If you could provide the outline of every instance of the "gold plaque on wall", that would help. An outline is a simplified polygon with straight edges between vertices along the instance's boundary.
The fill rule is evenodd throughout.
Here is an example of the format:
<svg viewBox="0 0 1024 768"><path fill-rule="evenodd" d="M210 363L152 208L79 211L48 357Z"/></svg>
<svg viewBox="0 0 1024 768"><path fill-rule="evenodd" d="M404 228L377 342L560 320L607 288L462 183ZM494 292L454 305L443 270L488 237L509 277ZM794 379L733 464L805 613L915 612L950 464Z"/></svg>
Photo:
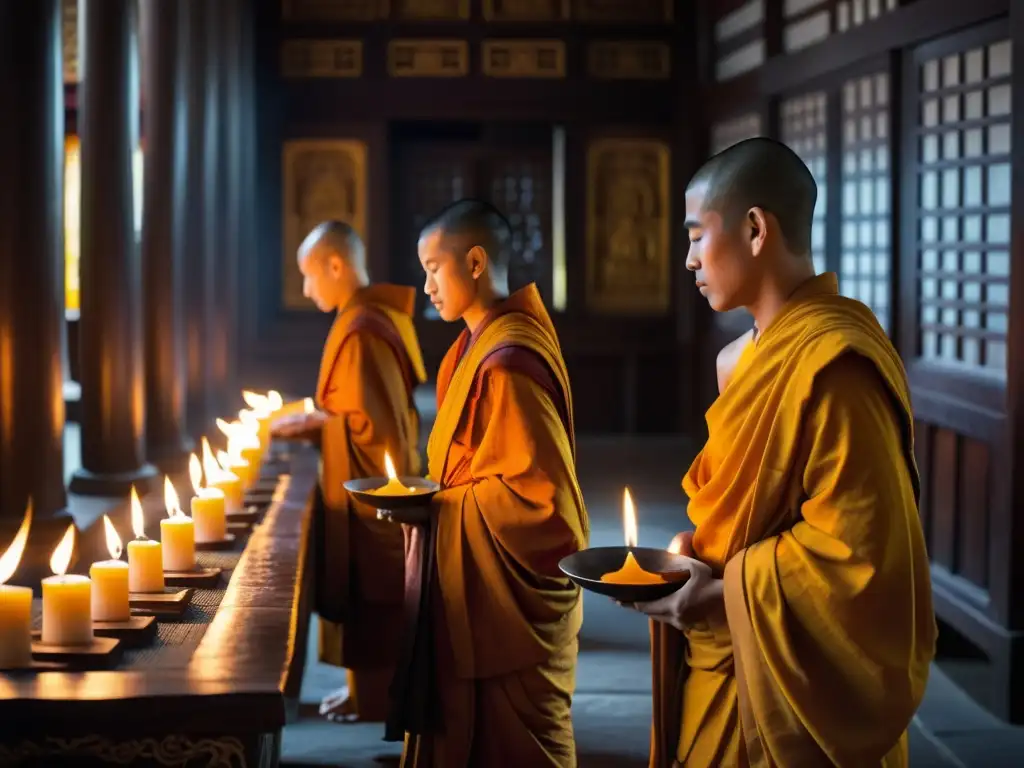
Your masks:
<svg viewBox="0 0 1024 768"><path fill-rule="evenodd" d="M673 21L673 0L573 0L573 17L579 21L592 22L659 23Z"/></svg>
<svg viewBox="0 0 1024 768"><path fill-rule="evenodd" d="M353 140L334 140L304 139L284 142L283 151L283 204L282 305L288 309L313 310L315 306L303 296L302 279L296 265L296 252L304 237L318 224L325 220L336 219L352 225L367 243L367 147L364 142Z"/></svg>
<svg viewBox="0 0 1024 768"><path fill-rule="evenodd" d="M590 309L606 314L666 314L671 307L670 230L670 149L666 142L648 139L600 139L589 144L587 163L587 270L586 274L587 304Z"/></svg>
<svg viewBox="0 0 1024 768"><path fill-rule="evenodd" d="M506 40L487 40L482 43L482 67L484 75L494 77L523 78L558 78L565 77L565 43L560 40Z"/></svg>
<svg viewBox="0 0 1024 768"><path fill-rule="evenodd" d="M281 55L281 68L282 76L288 78L337 78L358 77L362 74L363 44L360 40L288 40L283 43Z"/></svg>
<svg viewBox="0 0 1024 768"><path fill-rule="evenodd" d="M389 74L394 77L465 77L469 72L468 43L462 40L417 40L407 39L390 41L388 47L388 66Z"/></svg>
<svg viewBox="0 0 1024 768"><path fill-rule="evenodd" d="M79 79L78 22L78 5L77 0L61 0L61 28L63 59L63 79L65 83L77 83Z"/></svg>
<svg viewBox="0 0 1024 768"><path fill-rule="evenodd" d="M670 49L667 43L651 41L602 41L591 43L588 49L588 72L593 77L601 79L667 79L670 75Z"/></svg>
<svg viewBox="0 0 1024 768"><path fill-rule="evenodd" d="M393 17L400 20L428 21L437 20L467 20L470 15L470 7L469 0L392 0Z"/></svg>
<svg viewBox="0 0 1024 768"><path fill-rule="evenodd" d="M486 21L556 21L569 19L570 0L483 0L483 14Z"/></svg>
<svg viewBox="0 0 1024 768"><path fill-rule="evenodd" d="M387 18L389 5L388 0L282 0L282 17L289 21L372 21Z"/></svg>

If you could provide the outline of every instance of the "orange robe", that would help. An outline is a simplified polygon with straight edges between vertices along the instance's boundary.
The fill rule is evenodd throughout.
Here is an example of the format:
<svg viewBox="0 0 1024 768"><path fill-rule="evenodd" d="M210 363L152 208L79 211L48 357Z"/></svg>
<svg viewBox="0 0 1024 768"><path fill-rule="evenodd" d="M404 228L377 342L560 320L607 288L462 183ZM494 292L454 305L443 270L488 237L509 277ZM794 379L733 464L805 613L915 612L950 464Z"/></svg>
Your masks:
<svg viewBox="0 0 1024 768"><path fill-rule="evenodd" d="M529 285L499 304L471 337L465 331L445 356L438 376L438 413L428 446L429 471L443 488L436 496L436 579L434 583L434 669L439 727L429 734L407 734L402 765L406 768L464 768L468 766L576 766L575 746L570 715L582 611L580 592L558 569L560 559L587 546L589 525L575 471L571 392L556 333L535 286Z"/></svg>
<svg viewBox="0 0 1024 768"><path fill-rule="evenodd" d="M348 668L349 694L362 720L383 720L387 712L389 687L398 655L404 582L404 541L399 527L376 519L376 511L353 502L342 484L352 478L385 476L384 453L387 449L399 473L417 475L422 471L418 450L419 417L413 403L413 389L426 378L412 319L416 289L380 284L362 289L335 318L323 352L316 395L318 407L329 415L321 434L320 524L317 531L317 609L320 614L320 660Z"/></svg>
<svg viewBox="0 0 1024 768"><path fill-rule="evenodd" d="M682 482L690 498L688 513L695 526L694 553L724 579L725 619L690 627L685 635L653 621L654 706L651 767L774 766L907 766L906 730L923 694L936 639L928 560L918 510L919 480L913 453L913 422L907 382L901 360L865 305L838 296L835 276L827 273L805 283L756 342L745 347L730 380L707 414L709 439Z"/></svg>

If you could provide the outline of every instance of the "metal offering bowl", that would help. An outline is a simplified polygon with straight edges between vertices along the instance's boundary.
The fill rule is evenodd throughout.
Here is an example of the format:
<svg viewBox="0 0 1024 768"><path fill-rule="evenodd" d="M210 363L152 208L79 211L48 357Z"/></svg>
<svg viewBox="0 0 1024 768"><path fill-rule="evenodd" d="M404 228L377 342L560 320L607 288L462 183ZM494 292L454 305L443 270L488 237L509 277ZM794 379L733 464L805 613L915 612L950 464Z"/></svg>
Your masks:
<svg viewBox="0 0 1024 768"><path fill-rule="evenodd" d="M421 477L399 476L399 480L403 486L418 491L414 493L381 495L372 492L388 483L388 478L362 478L345 482L344 487L354 499L363 504L378 509L378 518L394 522L412 524L426 522L431 515L430 503L433 497L440 488L438 483Z"/></svg>
<svg viewBox="0 0 1024 768"><path fill-rule="evenodd" d="M680 589L689 577L689 573L686 569L687 557L661 549L618 546L590 548L580 551L561 560L558 566L570 579L584 589L601 594L626 603L650 601L664 597ZM617 571L622 567L628 552L632 553L639 566L644 570L662 576L668 583L644 584L620 584L601 581L603 575Z"/></svg>

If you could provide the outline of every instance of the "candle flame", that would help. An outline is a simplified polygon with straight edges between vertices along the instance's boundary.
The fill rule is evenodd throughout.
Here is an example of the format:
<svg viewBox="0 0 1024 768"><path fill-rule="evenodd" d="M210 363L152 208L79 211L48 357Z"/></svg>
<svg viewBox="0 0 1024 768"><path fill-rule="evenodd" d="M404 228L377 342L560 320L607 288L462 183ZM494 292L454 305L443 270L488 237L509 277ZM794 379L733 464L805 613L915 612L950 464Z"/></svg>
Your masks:
<svg viewBox="0 0 1024 768"><path fill-rule="evenodd" d="M23 520L11 544L0 558L0 585L5 584L14 574L19 564L26 547L33 511L33 504L31 499L28 500Z"/></svg>
<svg viewBox="0 0 1024 768"><path fill-rule="evenodd" d="M231 465L237 461L240 462L240 454L235 454L222 451L218 451L216 456L218 464L226 471L229 471Z"/></svg>
<svg viewBox="0 0 1024 768"><path fill-rule="evenodd" d="M189 474L195 495L199 495L202 486L203 474L203 468L197 455L192 453L189 460Z"/></svg>
<svg viewBox="0 0 1024 768"><path fill-rule="evenodd" d="M267 397L251 391L243 390L242 395L244 401L249 408L257 411L266 409L269 405Z"/></svg>
<svg viewBox="0 0 1024 768"><path fill-rule="evenodd" d="M397 480L397 474L394 465L388 452L385 450L384 458L386 473L389 480Z"/></svg>
<svg viewBox="0 0 1024 768"><path fill-rule="evenodd" d="M624 488L623 503L623 519L625 538L625 545L631 548L635 548L638 543L638 532L635 507L628 487Z"/></svg>
<svg viewBox="0 0 1024 768"><path fill-rule="evenodd" d="M145 539L145 521L142 506L134 484L131 488L131 499L130 504L132 529L137 539Z"/></svg>
<svg viewBox="0 0 1024 768"><path fill-rule="evenodd" d="M108 515L104 515L104 526L106 545L109 553L112 560L119 560L122 553L123 545L119 536Z"/></svg>
<svg viewBox="0 0 1024 768"><path fill-rule="evenodd" d="M305 414L309 414L313 413L314 409L314 403L312 397L306 397L303 402L304 412Z"/></svg>
<svg viewBox="0 0 1024 768"><path fill-rule="evenodd" d="M214 455L207 438L203 436L202 441L202 467L205 473L207 485L210 485L219 475L222 469L219 465Z"/></svg>
<svg viewBox="0 0 1024 768"><path fill-rule="evenodd" d="M259 419L260 415L266 415L265 412L260 412L253 410L246 410L244 409L239 411L239 420L236 424L236 431L240 431L258 436L259 430Z"/></svg>
<svg viewBox="0 0 1024 768"><path fill-rule="evenodd" d="M58 576L64 576L69 566L74 549L75 535L75 525L72 523L53 552L50 561L50 567L52 572Z"/></svg>
<svg viewBox="0 0 1024 768"><path fill-rule="evenodd" d="M275 390L269 390L267 397L267 404L271 412L279 410L283 407L283 399L279 392Z"/></svg>
<svg viewBox="0 0 1024 768"><path fill-rule="evenodd" d="M228 438L230 439L237 429L236 424L224 420L218 417L216 420L216 425L221 432Z"/></svg>
<svg viewBox="0 0 1024 768"><path fill-rule="evenodd" d="M165 507L168 517L185 516L181 509L179 496L169 478L165 474L164 493L164 501Z"/></svg>

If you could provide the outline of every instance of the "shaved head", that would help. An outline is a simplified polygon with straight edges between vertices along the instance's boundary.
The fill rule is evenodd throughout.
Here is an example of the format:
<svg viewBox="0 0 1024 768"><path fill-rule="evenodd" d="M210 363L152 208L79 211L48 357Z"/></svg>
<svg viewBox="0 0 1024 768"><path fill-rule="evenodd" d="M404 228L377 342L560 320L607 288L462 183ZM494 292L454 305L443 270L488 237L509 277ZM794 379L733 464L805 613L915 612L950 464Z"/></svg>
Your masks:
<svg viewBox="0 0 1024 768"><path fill-rule="evenodd" d="M334 255L349 262L358 272L366 272L366 260L365 247L361 238L354 228L347 223L335 220L328 220L316 226L304 239L298 250L298 259L301 261L311 256L315 258L327 258Z"/></svg>
<svg viewBox="0 0 1024 768"><path fill-rule="evenodd" d="M703 188L703 210L719 213L726 228L743 219L752 208L759 208L776 219L786 245L795 255L809 256L811 247L811 228L817 195L817 187L811 172L800 158L785 144L766 138L751 138L729 147L707 161L689 182L688 191Z"/></svg>
<svg viewBox="0 0 1024 768"><path fill-rule="evenodd" d="M462 199L446 207L425 224L420 237L439 232L447 243L455 250L465 253L475 246L483 248L492 264L507 275L510 255L507 246L511 238L511 228L506 218L495 206L483 200L475 199Z"/></svg>
<svg viewBox="0 0 1024 768"><path fill-rule="evenodd" d="M362 240L353 227L346 223L332 220L323 222L315 227L306 237L298 248L297 255L298 266L303 278L303 291L305 296L313 301L321 311L333 311L345 306L355 293L368 283L365 248Z"/></svg>

